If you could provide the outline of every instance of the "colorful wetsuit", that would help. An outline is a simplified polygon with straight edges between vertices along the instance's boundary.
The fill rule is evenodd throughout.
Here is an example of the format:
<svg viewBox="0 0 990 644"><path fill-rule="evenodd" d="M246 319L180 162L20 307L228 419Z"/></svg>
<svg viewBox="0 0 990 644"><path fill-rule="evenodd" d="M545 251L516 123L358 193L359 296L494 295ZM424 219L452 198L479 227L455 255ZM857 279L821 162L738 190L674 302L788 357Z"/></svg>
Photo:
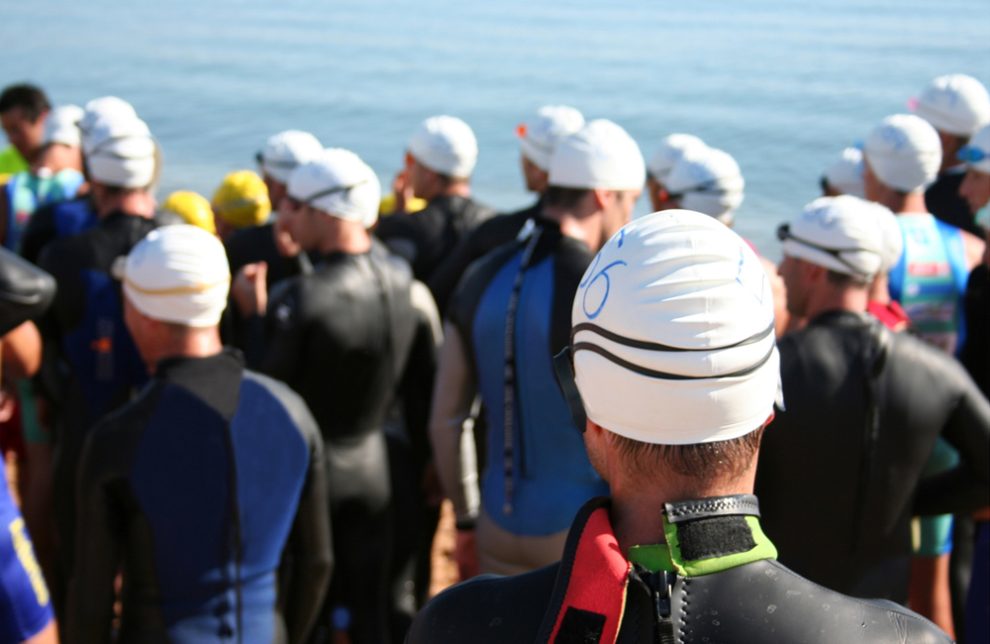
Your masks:
<svg viewBox="0 0 990 644"><path fill-rule="evenodd" d="M5 175L11 176L21 172L27 171L29 167L27 162L15 147L9 145L0 151L0 176Z"/></svg>
<svg viewBox="0 0 990 644"><path fill-rule="evenodd" d="M22 173L12 176L5 186L3 196L6 202L7 219L3 246L15 251L19 250L21 236L31 216L38 208L47 204L61 202L74 198L78 190L85 180L82 174L75 170L65 169L56 174L44 176L28 172Z"/></svg>
<svg viewBox="0 0 990 644"><path fill-rule="evenodd" d="M349 621L350 636L356 644L388 641L387 596L391 519L391 500L387 451L383 428L393 398L404 389L403 400L420 402L419 418L407 417L407 429L415 436L425 437L426 411L421 387L432 385L432 363L411 359L421 351L432 354L434 342L430 322L412 302L412 278L408 266L376 240L369 252L361 254L335 253L320 258L312 273L287 280L270 297L266 322L267 349L262 370L286 383L303 397L316 419L325 441L336 566L322 620L329 627L334 608Z"/></svg>
<svg viewBox="0 0 990 644"><path fill-rule="evenodd" d="M545 536L565 531L576 510L591 497L604 493L608 489L589 464L580 432L572 418L555 379L551 358L569 343L572 301L581 277L593 257L588 247L581 241L562 235L556 223L540 219L529 237L500 247L473 265L452 298L446 315L468 355L486 413L488 459L481 477L481 507L500 529L516 535Z"/></svg>
<svg viewBox="0 0 990 644"><path fill-rule="evenodd" d="M779 549L781 561L809 579L850 595L907 601L912 516L972 510L984 503L990 488L990 405L955 359L905 333L891 333L866 314L835 310L814 317L802 330L788 334L778 342L785 409L779 412L764 436L755 486L764 510L764 528ZM960 452L959 466L933 479L922 479L922 473L939 436ZM822 543L834 556L823 556Z"/></svg>
<svg viewBox="0 0 990 644"><path fill-rule="evenodd" d="M39 633L53 618L49 593L22 518L9 492L5 467L0 463L0 549L0 642L21 642ZM0 337L49 307L55 293L55 281L48 275L5 249L0 249Z"/></svg>
<svg viewBox="0 0 990 644"><path fill-rule="evenodd" d="M611 522L607 499L595 499L582 508L573 522L561 562L514 577L482 576L457 585L438 596L419 613L407 640L408 644L452 642L622 643L653 642L748 644L755 642L899 642L917 644L949 641L948 637L924 618L889 601L867 601L847 597L805 579L776 561L774 546L761 531L757 499L749 494L664 504L664 508L642 508L643 512L663 513L663 534L655 535L659 545L634 546L629 553L621 553Z"/></svg>
<svg viewBox="0 0 990 644"><path fill-rule="evenodd" d="M95 643L110 641L117 571L123 569L119 642L304 642L315 620L330 573L330 542L322 445L316 424L301 398L282 384L245 370L239 354L226 351L207 358L171 358L160 362L152 380L139 397L91 430L80 464L77 558L71 585L64 634L66 642ZM292 573L280 578L280 565L289 564ZM279 605L279 582L288 582Z"/></svg>
<svg viewBox="0 0 990 644"><path fill-rule="evenodd" d="M406 259L412 267L414 277L428 285L439 265L469 232L494 214L492 210L467 197L457 196L440 196L431 200L424 209L413 214L391 216L380 220L375 231L376 236L384 242L392 252Z"/></svg>
<svg viewBox="0 0 990 644"><path fill-rule="evenodd" d="M46 246L39 261L41 267L53 275L60 286L55 302L40 325L45 344L46 372L64 374L62 380L50 384L49 392L57 413L54 429L53 489L57 530L62 543L73 543L76 466L87 432L100 418L128 401L135 392L147 382L147 368L142 361L124 324L120 285L111 273L115 261L129 252L155 225L151 219L115 212L101 219L97 225L75 236L55 240ZM71 569L72 548L61 548L60 557L65 574ZM50 579L55 591L56 609L62 611L62 584Z"/></svg>
<svg viewBox="0 0 990 644"><path fill-rule="evenodd" d="M904 250L898 262L890 271L889 288L891 297L900 303L911 320L911 328L915 334L949 354L954 354L965 338L962 311L962 300L969 272L967 265L962 233L959 229L944 223L929 214L910 213L898 215L897 220L901 228L904 245Z"/></svg>

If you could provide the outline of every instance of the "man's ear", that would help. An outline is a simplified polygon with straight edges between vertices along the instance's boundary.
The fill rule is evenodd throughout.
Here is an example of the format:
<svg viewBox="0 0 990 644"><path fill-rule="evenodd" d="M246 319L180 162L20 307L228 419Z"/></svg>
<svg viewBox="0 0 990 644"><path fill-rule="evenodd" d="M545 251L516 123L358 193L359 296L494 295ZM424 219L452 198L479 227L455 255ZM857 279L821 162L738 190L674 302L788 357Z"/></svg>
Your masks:
<svg viewBox="0 0 990 644"><path fill-rule="evenodd" d="M595 188L591 190L597 210L604 210L610 200L615 198L615 194L614 191L606 189Z"/></svg>

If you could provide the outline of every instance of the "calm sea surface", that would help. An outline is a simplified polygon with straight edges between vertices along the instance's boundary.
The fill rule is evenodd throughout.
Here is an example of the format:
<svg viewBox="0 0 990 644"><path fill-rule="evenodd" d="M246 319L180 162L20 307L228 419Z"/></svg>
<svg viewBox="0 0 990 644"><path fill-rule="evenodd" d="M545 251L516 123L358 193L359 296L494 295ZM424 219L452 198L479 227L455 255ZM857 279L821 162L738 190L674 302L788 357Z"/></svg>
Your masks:
<svg viewBox="0 0 990 644"><path fill-rule="evenodd" d="M163 145L166 161L162 194L183 187L209 195L227 171L252 166L253 155L268 135L289 127L313 131L325 145L352 148L376 169L386 186L400 165L405 142L420 120L437 112L458 115L474 127L482 151L475 177L476 195L502 210L528 204L519 173L514 126L543 103L566 103L581 109L587 117L608 117L626 127L649 158L662 136L675 131L691 132L736 156L747 180L747 196L738 216L738 229L771 256L778 255L772 228L817 194L817 177L842 147L861 139L880 118L900 110L936 74L967 72L990 86L990 4L985 0L841 0L809 3L796 0L713 0L697 4L619 0L481 1L313 0L134 0L127 2L60 0L6 1L0 21L0 84L28 80L41 84L56 103L79 103L109 93L131 100Z"/></svg>

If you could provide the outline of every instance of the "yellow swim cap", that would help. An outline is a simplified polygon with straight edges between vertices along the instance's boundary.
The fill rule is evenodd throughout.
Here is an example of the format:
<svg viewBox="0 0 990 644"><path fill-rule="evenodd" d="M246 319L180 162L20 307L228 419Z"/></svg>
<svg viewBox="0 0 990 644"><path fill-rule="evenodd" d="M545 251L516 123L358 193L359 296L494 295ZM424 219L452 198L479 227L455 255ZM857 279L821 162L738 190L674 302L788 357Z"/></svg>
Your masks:
<svg viewBox="0 0 990 644"><path fill-rule="evenodd" d="M161 206L162 210L176 215L189 224L200 228L212 234L216 234L212 209L206 198L192 191L177 191L170 194Z"/></svg>
<svg viewBox="0 0 990 644"><path fill-rule="evenodd" d="M229 173L213 195L212 204L214 212L226 222L236 228L243 228L265 224L271 211L271 205L266 185L257 173L247 170Z"/></svg>

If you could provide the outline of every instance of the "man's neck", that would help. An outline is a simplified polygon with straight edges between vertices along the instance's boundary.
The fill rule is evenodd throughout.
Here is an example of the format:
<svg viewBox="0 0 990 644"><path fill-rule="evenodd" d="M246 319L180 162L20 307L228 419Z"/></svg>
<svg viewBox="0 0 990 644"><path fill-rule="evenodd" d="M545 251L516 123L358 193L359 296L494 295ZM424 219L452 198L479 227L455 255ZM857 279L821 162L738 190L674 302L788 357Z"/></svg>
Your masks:
<svg viewBox="0 0 990 644"><path fill-rule="evenodd" d="M600 217L595 216L596 211L588 211L565 209L547 205L543 212L544 217L559 224L562 235L584 242L592 250L597 250L603 242L602 237Z"/></svg>
<svg viewBox="0 0 990 644"><path fill-rule="evenodd" d="M367 253L371 248L371 237L363 227L347 225L342 225L322 239L317 250L323 255L328 255L333 253L358 254ZM348 224L354 222L342 222Z"/></svg>
<svg viewBox="0 0 990 644"><path fill-rule="evenodd" d="M887 207L896 214L907 213L928 213L923 191L916 191L905 194L893 191L889 191L881 201L882 205Z"/></svg>
<svg viewBox="0 0 990 644"><path fill-rule="evenodd" d="M187 334L175 338L163 344L160 351L150 361L149 367L152 373L156 371L158 364L164 360L180 358L204 358L213 356L218 354L224 349L216 327L208 328L191 330Z"/></svg>
<svg viewBox="0 0 990 644"><path fill-rule="evenodd" d="M867 288L846 287L837 287L826 287L811 295L807 306L806 319L812 319L825 312L836 310L860 313L867 311L869 299L869 292Z"/></svg>
<svg viewBox="0 0 990 644"><path fill-rule="evenodd" d="M460 197L469 198L471 194L470 182L465 181L453 181L435 195L433 198L458 196Z"/></svg>

